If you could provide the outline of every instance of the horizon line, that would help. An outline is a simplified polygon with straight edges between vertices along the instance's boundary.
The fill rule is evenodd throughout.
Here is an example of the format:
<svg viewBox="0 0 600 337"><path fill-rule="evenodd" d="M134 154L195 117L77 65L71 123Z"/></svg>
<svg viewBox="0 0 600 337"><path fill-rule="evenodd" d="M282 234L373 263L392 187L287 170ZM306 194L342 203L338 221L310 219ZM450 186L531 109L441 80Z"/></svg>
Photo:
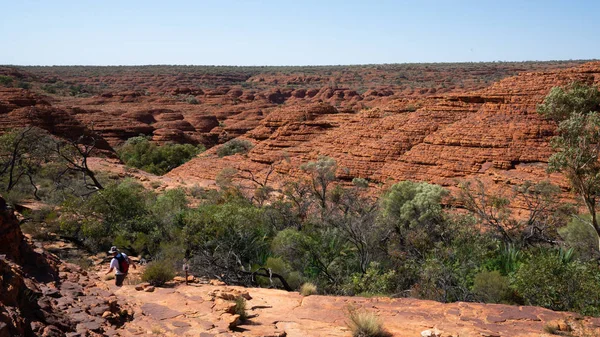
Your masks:
<svg viewBox="0 0 600 337"><path fill-rule="evenodd" d="M29 64L25 65L21 64L0 64L0 67L211 67L264 68L270 68L285 67L289 68L294 67L344 67L379 66L402 65L427 65L474 64L497 63L547 63L556 62L560 63L573 62L591 62L600 61L600 59L556 59L554 60L532 60L510 61L494 60L496 61L462 61L454 62L450 61L446 62L408 62L384 63L328 64L284 65L253 65L209 64L146 64L107 64L103 65L95 64L57 64L51 65Z"/></svg>

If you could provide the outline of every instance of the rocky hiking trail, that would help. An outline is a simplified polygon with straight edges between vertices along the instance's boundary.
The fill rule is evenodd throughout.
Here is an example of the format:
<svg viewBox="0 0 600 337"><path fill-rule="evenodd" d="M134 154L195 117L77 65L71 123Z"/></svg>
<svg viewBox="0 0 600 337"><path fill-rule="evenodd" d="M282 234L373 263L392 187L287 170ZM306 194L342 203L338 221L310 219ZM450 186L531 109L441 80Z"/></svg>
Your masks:
<svg viewBox="0 0 600 337"><path fill-rule="evenodd" d="M71 337L82 336L115 336L119 334L115 331L127 320L131 319L130 310L119 302L110 288L95 275L89 273L76 265L61 261L59 257L46 250L42 243L32 241L26 238L21 231L18 220L13 211L7 207L5 201L0 196L0 337L29 336L67 336Z"/></svg>
<svg viewBox="0 0 600 337"><path fill-rule="evenodd" d="M473 303L445 303L407 298L372 298L310 295L305 297L296 292L262 288L247 288L225 285L219 281L195 279L187 286L181 276L160 289L138 282L143 267L133 271L124 287L116 287L113 282L104 278L108 263L99 263L87 272L76 265L57 260L53 255L43 252L49 258L54 258L58 271L58 282L39 282L23 277L23 283L9 286L9 291L20 288L27 289L24 294L35 294L38 307L13 309L9 300L3 298L0 308L5 304L15 323L19 321L19 315L34 309L34 316L43 318L31 323L36 336L179 336L223 337L230 336L352 336L348 323L348 309L352 307L376 313L392 336L435 336L440 337L489 336L553 336L544 330L549 325L568 332L567 336L600 336L600 319L580 316L572 313L558 312L536 307ZM242 322L235 313L235 300L238 296L245 298L248 318ZM19 336L12 330L5 329L7 324L0 322L0 336ZM6 262L13 272L19 273L21 266ZM43 253L38 244L36 250Z"/></svg>
<svg viewBox="0 0 600 337"><path fill-rule="evenodd" d="M430 301L407 298L400 299L320 296L314 295L305 297L296 292L259 288L247 288L222 285L193 283L186 285L181 281L170 288L155 288L150 292L142 290L145 285L127 285L113 291L117 298L132 308L133 320L125 324L118 332L118 336L143 336L147 335L219 337L234 336L296 337L305 336L351 336L347 315L349 307L359 308L376 313L392 336L404 337L415 336L477 336L498 337L525 336L552 336L544 331L545 325L552 325L560 330L569 331L574 336L598 336L600 332L600 319L584 318L572 313L555 312L546 309L535 307L460 302L447 304ZM235 297L246 297L248 320L242 322L234 313Z"/></svg>

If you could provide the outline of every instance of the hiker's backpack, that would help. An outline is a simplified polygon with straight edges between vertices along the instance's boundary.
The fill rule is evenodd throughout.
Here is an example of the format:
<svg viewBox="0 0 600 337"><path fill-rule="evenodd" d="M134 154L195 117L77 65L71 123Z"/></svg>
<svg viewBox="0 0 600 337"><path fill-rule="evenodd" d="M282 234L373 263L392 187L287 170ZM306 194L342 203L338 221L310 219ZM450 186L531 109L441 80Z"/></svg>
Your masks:
<svg viewBox="0 0 600 337"><path fill-rule="evenodd" d="M129 272L128 271L129 267L129 263L127 259L120 253L115 257L117 259L119 267L119 271L124 274Z"/></svg>

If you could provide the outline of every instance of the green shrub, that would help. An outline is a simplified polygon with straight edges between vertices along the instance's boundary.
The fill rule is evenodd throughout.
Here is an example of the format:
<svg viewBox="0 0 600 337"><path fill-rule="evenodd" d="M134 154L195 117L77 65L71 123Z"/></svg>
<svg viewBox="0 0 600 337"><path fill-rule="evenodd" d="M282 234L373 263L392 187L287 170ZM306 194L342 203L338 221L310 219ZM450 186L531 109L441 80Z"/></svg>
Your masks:
<svg viewBox="0 0 600 337"><path fill-rule="evenodd" d="M244 321L248 319L248 315L246 309L246 299L241 296L239 296L235 299L235 302L234 313L240 316L240 320Z"/></svg>
<svg viewBox="0 0 600 337"><path fill-rule="evenodd" d="M186 102L189 104L199 104L199 102L196 97L192 96L188 96L186 99Z"/></svg>
<svg viewBox="0 0 600 337"><path fill-rule="evenodd" d="M319 285L323 293L332 292L338 292L340 287L347 282L348 277L354 272L353 266L355 262L352 248L344 237L343 233L337 228L328 227L316 229L311 228L301 231L291 228L287 228L278 232L271 242L271 246L274 253L283 258L285 262L289 264L292 270L301 271L306 278Z"/></svg>
<svg viewBox="0 0 600 337"><path fill-rule="evenodd" d="M356 273L352 275L351 282L346 287L346 291L350 294L354 295L359 294L363 296L382 295L387 295L393 293L395 289L396 274L395 270L386 270L382 268L378 262L372 262L365 273Z"/></svg>
<svg viewBox="0 0 600 337"><path fill-rule="evenodd" d="M513 273L518 269L522 261L523 255L522 251L513 245L509 244L505 245L498 258L499 266L501 270L506 275Z"/></svg>
<svg viewBox="0 0 600 337"><path fill-rule="evenodd" d="M421 298L444 302L467 301L472 299L471 289L474 276L482 262L482 257L476 244L462 246L462 242L455 243L443 250L419 263L415 261L418 272L418 278L415 285L411 289L415 295Z"/></svg>
<svg viewBox="0 0 600 337"><path fill-rule="evenodd" d="M219 147L217 150L217 154L219 157L223 157L232 155L237 154L244 154L248 152L253 147L252 143L246 140L236 139L232 139Z"/></svg>
<svg viewBox="0 0 600 337"><path fill-rule="evenodd" d="M185 212L182 218L183 228L178 236L184 243L185 250L200 252L197 257L202 259L210 255L213 265L209 265L201 260L190 264L198 275L211 275L217 271L210 269L216 266L235 265L243 266L251 271L254 267L264 265L269 255L269 243L272 236L272 228L265 226L262 209L254 206L244 199L233 199L225 202L221 200L218 204L206 203L199 205L196 209Z"/></svg>
<svg viewBox="0 0 600 337"><path fill-rule="evenodd" d="M558 232L568 246L572 248L576 251L578 256L585 260L590 260L598 257L598 237L596 231L588 224L576 217L575 217L564 227L559 229ZM590 219L589 215L581 217L585 220L583 221Z"/></svg>
<svg viewBox="0 0 600 337"><path fill-rule="evenodd" d="M93 194L85 200L73 198L63 204L61 210L61 216L58 221L52 221L60 224L61 234L79 241L93 252L104 251L114 245L125 248L134 253L149 255L155 258L161 254L170 257L174 255L181 256L180 250L184 247L180 239L184 213L188 211L187 198L183 189L176 188L157 194L132 180L107 184L104 189ZM171 254L169 244L176 245L178 254Z"/></svg>
<svg viewBox="0 0 600 337"><path fill-rule="evenodd" d="M291 277L292 272L290 272L291 268L282 258L268 257L264 266L264 268L270 269L273 273L281 275L288 283L288 284L292 289L296 289L299 285L300 280L298 272ZM272 278L272 280L268 278L257 276L257 280L260 286L270 286L272 281L274 286L282 287L281 282L276 278Z"/></svg>
<svg viewBox="0 0 600 337"><path fill-rule="evenodd" d="M302 284L302 286L300 288L300 294L304 296L307 296L314 295L318 294L317 287L315 284L309 282Z"/></svg>
<svg viewBox="0 0 600 337"><path fill-rule="evenodd" d="M17 87L23 89L27 89L27 90L32 88L32 87L31 83L23 81L20 81L17 83Z"/></svg>
<svg viewBox="0 0 600 337"><path fill-rule="evenodd" d="M286 280L287 281L290 288L295 290L299 289L302 284L304 279L301 273L297 271L292 271L294 272L291 272L287 275Z"/></svg>
<svg viewBox="0 0 600 337"><path fill-rule="evenodd" d="M510 290L509 278L501 275L499 271L482 271L475 276L473 287L474 294L482 301L488 303L510 303L512 291Z"/></svg>
<svg viewBox="0 0 600 337"><path fill-rule="evenodd" d="M369 185L369 181L366 179L357 177L352 179L352 184L357 187L362 188L367 188Z"/></svg>
<svg viewBox="0 0 600 337"><path fill-rule="evenodd" d="M13 78L8 76L2 75L0 75L0 85L6 86L8 87L12 86L13 80Z"/></svg>
<svg viewBox="0 0 600 337"><path fill-rule="evenodd" d="M585 315L600 315L600 273L594 263L585 263L575 260L567 261L556 251L533 254L519 269L512 277L512 286L528 305L542 306L553 310L566 311L575 311Z"/></svg>
<svg viewBox="0 0 600 337"><path fill-rule="evenodd" d="M175 272L173 267L171 263L163 260L159 260L150 263L147 265L142 275L142 280L151 284L155 286L162 286L167 282L172 280L175 276Z"/></svg>
<svg viewBox="0 0 600 337"><path fill-rule="evenodd" d="M377 315L373 313L360 310L354 308L350 308L348 315L349 320L348 325L352 332L353 337L387 337L392 335L385 330L381 321Z"/></svg>
<svg viewBox="0 0 600 337"><path fill-rule="evenodd" d="M421 182L404 181L393 185L382 196L380 200L382 209L381 214L382 220L395 227L396 232L403 236L406 236L410 244L423 253L432 246L434 240L441 235L440 230L443 229L444 221L444 214L441 201L449 192L440 186Z"/></svg>
<svg viewBox="0 0 600 337"><path fill-rule="evenodd" d="M272 270L275 273L282 274L280 275L285 275L289 269L289 267L281 258L269 257L266 262L265 267Z"/></svg>
<svg viewBox="0 0 600 337"><path fill-rule="evenodd" d="M153 143L146 137L141 136L130 138L118 151L119 156L124 163L129 166L138 168L150 173L158 175L162 175L192 159L199 153L205 150L203 146L196 146L189 144L173 144L171 143L160 146Z"/></svg>

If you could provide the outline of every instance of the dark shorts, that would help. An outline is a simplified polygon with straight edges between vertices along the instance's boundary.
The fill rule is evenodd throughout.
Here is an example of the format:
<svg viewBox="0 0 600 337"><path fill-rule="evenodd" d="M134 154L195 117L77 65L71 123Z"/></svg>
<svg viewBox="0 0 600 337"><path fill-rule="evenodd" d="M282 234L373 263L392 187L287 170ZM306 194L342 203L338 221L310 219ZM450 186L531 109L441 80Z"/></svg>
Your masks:
<svg viewBox="0 0 600 337"><path fill-rule="evenodd" d="M122 274L118 275L115 275L115 282L116 286L122 286L123 284L123 282L127 274Z"/></svg>

